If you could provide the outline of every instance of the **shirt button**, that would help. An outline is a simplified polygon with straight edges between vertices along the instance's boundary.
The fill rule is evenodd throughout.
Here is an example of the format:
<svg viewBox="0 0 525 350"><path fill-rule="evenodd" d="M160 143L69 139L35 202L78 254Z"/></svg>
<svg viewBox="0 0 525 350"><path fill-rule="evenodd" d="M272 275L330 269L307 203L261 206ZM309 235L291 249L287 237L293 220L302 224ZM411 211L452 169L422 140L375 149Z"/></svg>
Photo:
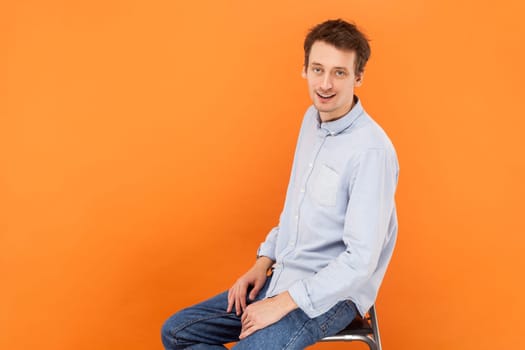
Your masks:
<svg viewBox="0 0 525 350"><path fill-rule="evenodd" d="M310 163L308 164L310 168L313 167L313 163Z"/></svg>
<svg viewBox="0 0 525 350"><path fill-rule="evenodd" d="M300 192L303 193L305 192L305 188L301 188Z"/></svg>
<svg viewBox="0 0 525 350"><path fill-rule="evenodd" d="M296 221L299 217L298 215L295 215L295 216Z"/></svg>

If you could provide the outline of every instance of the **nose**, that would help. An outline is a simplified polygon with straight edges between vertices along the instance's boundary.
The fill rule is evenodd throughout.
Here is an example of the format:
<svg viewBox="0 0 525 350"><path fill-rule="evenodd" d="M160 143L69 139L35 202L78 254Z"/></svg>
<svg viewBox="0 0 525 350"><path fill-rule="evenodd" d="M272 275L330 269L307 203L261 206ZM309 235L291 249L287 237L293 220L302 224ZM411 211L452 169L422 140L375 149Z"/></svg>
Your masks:
<svg viewBox="0 0 525 350"><path fill-rule="evenodd" d="M330 90L332 87L332 81L331 76L329 73L325 73L322 77L321 84L320 88L323 90Z"/></svg>

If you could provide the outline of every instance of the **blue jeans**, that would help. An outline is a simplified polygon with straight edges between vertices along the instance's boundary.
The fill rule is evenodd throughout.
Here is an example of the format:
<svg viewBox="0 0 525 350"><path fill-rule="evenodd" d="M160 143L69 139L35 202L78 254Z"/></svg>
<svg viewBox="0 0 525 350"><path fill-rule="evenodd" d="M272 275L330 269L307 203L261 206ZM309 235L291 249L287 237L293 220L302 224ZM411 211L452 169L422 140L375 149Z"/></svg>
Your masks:
<svg viewBox="0 0 525 350"><path fill-rule="evenodd" d="M241 329L240 317L236 316L235 312L226 313L228 292L225 292L203 302L182 310L170 317L162 327L162 341L166 350L188 349L226 349L223 344L234 342L239 342L232 348L238 350L258 350L303 349L310 345L314 344L323 337L333 335L347 326L357 316L357 310L353 302L348 300L339 302L325 313L311 320L301 309L296 309L288 314L279 321L254 333L246 338L239 341L239 336ZM268 286L270 278L268 278L264 287L259 293L256 301L262 299Z"/></svg>

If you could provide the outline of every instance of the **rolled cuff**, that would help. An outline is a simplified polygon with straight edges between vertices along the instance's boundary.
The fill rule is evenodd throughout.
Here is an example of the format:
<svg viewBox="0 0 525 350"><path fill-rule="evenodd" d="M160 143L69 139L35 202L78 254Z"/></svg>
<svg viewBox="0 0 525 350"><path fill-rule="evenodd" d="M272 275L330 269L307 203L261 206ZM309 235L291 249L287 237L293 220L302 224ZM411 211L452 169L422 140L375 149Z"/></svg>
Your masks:
<svg viewBox="0 0 525 350"><path fill-rule="evenodd" d="M263 242L260 246L257 251L257 258L263 256L265 256L269 258L274 261L276 261L276 258L274 252L273 246L270 245L265 242Z"/></svg>
<svg viewBox="0 0 525 350"><path fill-rule="evenodd" d="M308 295L308 291L302 281L298 281L292 285L288 290L289 294L300 309L306 313L308 317L312 318L312 319L322 314L326 310L321 310L314 308L314 307Z"/></svg>

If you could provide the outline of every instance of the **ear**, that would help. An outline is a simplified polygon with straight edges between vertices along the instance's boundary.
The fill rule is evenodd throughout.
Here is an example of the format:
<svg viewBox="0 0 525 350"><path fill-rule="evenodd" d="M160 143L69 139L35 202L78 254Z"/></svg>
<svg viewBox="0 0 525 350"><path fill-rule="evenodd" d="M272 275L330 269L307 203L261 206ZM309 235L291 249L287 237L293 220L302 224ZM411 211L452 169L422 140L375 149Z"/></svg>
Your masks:
<svg viewBox="0 0 525 350"><path fill-rule="evenodd" d="M306 72L306 68L304 65L301 73L301 76L306 79L307 77Z"/></svg>
<svg viewBox="0 0 525 350"><path fill-rule="evenodd" d="M358 87L362 85L364 77L364 72L362 72L357 75L356 74L355 81L355 86Z"/></svg>

